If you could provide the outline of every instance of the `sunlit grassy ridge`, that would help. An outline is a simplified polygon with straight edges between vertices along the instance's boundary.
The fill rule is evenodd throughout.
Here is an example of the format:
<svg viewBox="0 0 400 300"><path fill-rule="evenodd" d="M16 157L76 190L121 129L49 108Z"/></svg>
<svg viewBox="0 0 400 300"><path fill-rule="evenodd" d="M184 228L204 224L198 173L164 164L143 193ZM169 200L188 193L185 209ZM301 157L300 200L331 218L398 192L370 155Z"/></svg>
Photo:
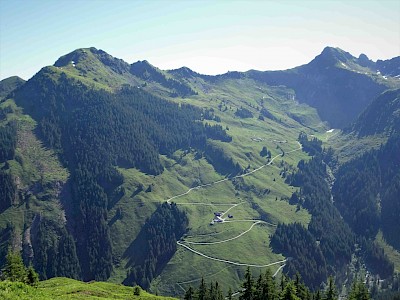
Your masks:
<svg viewBox="0 0 400 300"><path fill-rule="evenodd" d="M38 287L33 287L23 283L4 281L0 282L0 298L7 300L40 300L69 299L125 299L142 299L155 300L159 299L172 300L173 298L152 295L144 291L141 291L139 296L135 295L132 287L127 287L122 285L103 282L91 282L87 283L67 278L54 278L49 280L39 282Z"/></svg>

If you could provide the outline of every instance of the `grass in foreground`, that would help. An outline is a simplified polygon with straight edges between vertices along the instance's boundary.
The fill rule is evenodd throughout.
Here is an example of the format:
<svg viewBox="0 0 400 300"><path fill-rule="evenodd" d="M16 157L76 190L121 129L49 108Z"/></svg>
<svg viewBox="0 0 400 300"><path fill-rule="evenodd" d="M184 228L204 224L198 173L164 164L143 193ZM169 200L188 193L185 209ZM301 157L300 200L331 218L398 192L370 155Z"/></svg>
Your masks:
<svg viewBox="0 0 400 300"><path fill-rule="evenodd" d="M87 283L67 278L52 278L52 279L40 282L37 288L18 282L4 281L0 282L0 299L10 300L19 299L23 300L28 299L38 299L42 300L61 299L124 299L169 300L175 299L174 298L158 296L153 295L141 290L140 295L134 295L133 288L121 285L104 282L91 282Z"/></svg>

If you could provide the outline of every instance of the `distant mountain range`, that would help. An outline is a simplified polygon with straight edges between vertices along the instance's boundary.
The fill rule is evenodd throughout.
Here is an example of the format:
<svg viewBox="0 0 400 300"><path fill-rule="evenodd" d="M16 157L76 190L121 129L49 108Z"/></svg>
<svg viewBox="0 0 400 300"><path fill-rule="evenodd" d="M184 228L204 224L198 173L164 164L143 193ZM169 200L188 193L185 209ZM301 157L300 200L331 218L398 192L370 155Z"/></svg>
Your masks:
<svg viewBox="0 0 400 300"><path fill-rule="evenodd" d="M42 279L62 276L86 280L107 280L131 285L137 284L156 293L179 295L193 282L211 274L219 274L226 288L239 289L247 266L263 271L268 264L277 274L282 270L290 275L300 272L308 286L317 287L333 274L339 285L366 271L390 280L394 270L400 270L396 222L398 191L398 136L400 128L400 57L374 63L364 53L357 58L338 48L327 47L309 63L289 70L233 72L215 76L199 74L185 67L173 70L162 70L143 60L130 64L95 48L78 49L59 58L53 66L46 66L26 82L16 76L0 81L0 269L9 247L21 250L25 263L32 263ZM348 207L362 208L365 203L369 211L354 215ZM349 163L341 164L340 156L348 156ZM369 191L366 200L356 191ZM374 221L369 229L365 217ZM298 251L293 251L291 245L298 245ZM365 181L371 183L370 189L364 186ZM374 179L375 173L383 175Z"/></svg>

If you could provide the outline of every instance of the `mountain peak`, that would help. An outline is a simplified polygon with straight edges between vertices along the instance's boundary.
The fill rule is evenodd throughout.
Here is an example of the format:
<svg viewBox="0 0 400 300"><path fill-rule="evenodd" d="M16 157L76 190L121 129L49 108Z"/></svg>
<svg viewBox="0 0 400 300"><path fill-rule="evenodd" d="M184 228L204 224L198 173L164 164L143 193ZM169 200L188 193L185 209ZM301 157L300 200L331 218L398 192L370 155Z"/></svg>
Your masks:
<svg viewBox="0 0 400 300"><path fill-rule="evenodd" d="M143 61L138 61L130 65L130 72L136 76L143 79L149 79L146 77L153 75L161 73L161 71L156 67L152 65L146 60L141 60Z"/></svg>
<svg viewBox="0 0 400 300"><path fill-rule="evenodd" d="M368 57L368 56L362 53L361 55L360 53L358 60L357 58L357 62L360 66L367 67L373 69L375 68L375 63L371 60Z"/></svg>
<svg viewBox="0 0 400 300"><path fill-rule="evenodd" d="M20 86L25 83L25 80L17 76L11 76L13 77L6 78L0 81L0 99L7 96L7 95Z"/></svg>
<svg viewBox="0 0 400 300"><path fill-rule="evenodd" d="M202 76L189 68L184 66L185 67L183 67L176 69L168 70L168 74L169 73L176 76L185 77L189 77Z"/></svg>
<svg viewBox="0 0 400 300"><path fill-rule="evenodd" d="M354 58L351 54L339 48L331 47L330 48L329 46L324 48L322 52L317 56L316 56L314 60L309 63L313 65L317 64L323 67L335 66L334 65L339 62L340 62L344 63Z"/></svg>
<svg viewBox="0 0 400 300"><path fill-rule="evenodd" d="M84 48L77 49L68 54L61 57L55 62L54 66L59 68L70 66L75 67L85 72L88 69L92 69L94 65L98 65L100 61L100 63L109 68L116 73L121 74L129 72L129 64L120 59L114 57L102 50L94 47Z"/></svg>
<svg viewBox="0 0 400 300"><path fill-rule="evenodd" d="M143 68L148 69L146 68L156 69L156 67L151 64L146 60L141 60L140 62L140 60L136 62L131 64L131 70L132 68L135 69L141 69Z"/></svg>
<svg viewBox="0 0 400 300"><path fill-rule="evenodd" d="M90 49L80 48L60 57L54 64L55 67L65 67L70 64L74 64L87 58L88 54L87 52L90 51L91 47Z"/></svg>

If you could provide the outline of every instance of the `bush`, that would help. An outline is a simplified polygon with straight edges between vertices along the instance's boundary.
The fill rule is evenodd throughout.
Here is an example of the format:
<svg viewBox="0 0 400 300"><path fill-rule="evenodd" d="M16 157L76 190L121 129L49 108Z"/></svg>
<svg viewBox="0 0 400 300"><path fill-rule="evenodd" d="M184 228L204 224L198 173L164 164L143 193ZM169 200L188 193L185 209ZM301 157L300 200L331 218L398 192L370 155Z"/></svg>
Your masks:
<svg viewBox="0 0 400 300"><path fill-rule="evenodd" d="M140 296L141 292L141 287L136 285L133 289L133 294L136 296Z"/></svg>

